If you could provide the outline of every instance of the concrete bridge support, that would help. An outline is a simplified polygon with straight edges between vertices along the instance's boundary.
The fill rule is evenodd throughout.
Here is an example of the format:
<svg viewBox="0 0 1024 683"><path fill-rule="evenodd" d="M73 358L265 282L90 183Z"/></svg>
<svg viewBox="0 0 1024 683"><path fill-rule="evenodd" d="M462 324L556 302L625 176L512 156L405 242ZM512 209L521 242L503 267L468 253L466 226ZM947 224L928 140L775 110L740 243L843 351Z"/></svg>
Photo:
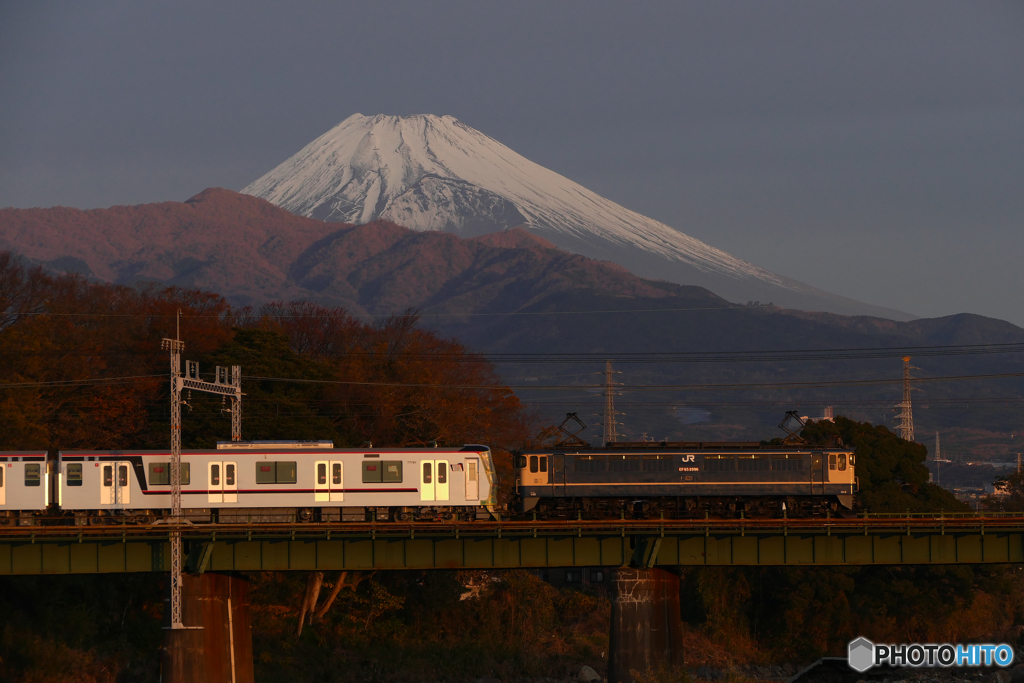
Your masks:
<svg viewBox="0 0 1024 683"><path fill-rule="evenodd" d="M682 632L680 617L679 588L679 577L665 570L622 567L613 576L613 584L608 683L632 683L631 670L642 672L663 667L669 668L683 665Z"/></svg>
<svg viewBox="0 0 1024 683"><path fill-rule="evenodd" d="M254 679L248 581L244 577L228 574L204 573L200 574L183 574L182 621L188 628L184 630L164 630L161 683L253 683ZM169 625L170 601L169 590L165 596L165 627Z"/></svg>

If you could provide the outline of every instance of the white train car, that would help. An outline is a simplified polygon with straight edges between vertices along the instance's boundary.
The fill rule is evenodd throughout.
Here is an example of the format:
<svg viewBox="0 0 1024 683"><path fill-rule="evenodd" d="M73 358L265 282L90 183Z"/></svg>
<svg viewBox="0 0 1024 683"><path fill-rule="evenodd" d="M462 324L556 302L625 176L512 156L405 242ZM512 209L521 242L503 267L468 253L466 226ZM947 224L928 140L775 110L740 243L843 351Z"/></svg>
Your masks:
<svg viewBox="0 0 1024 683"><path fill-rule="evenodd" d="M338 521L442 519L487 517L495 504L494 469L489 447L472 445L459 448L394 448L334 449L332 442L225 442L215 450L183 450L181 475L183 512L189 519L220 522L315 521ZM170 507L170 451L63 451L59 455L61 509L84 519L113 514L162 517Z"/></svg>
<svg viewBox="0 0 1024 683"><path fill-rule="evenodd" d="M0 523L9 524L18 524L29 523L25 520L44 513L50 503L51 484L47 466L47 451L9 451L0 453Z"/></svg>

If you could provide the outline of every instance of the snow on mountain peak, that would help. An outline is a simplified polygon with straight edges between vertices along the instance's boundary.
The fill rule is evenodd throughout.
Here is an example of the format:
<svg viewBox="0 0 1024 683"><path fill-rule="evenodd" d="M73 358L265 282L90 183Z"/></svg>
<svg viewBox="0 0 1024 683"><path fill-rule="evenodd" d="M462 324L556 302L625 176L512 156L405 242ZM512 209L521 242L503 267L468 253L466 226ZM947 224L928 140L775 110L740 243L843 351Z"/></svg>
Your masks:
<svg viewBox="0 0 1024 683"><path fill-rule="evenodd" d="M624 246L629 245L706 270L780 282L778 277L653 220L618 205L533 162L451 116L420 115L396 116L354 114L304 147L298 153L243 190L299 214L324 220L363 223L382 218L418 230L443 230L470 236L523 225L561 244L560 236L586 240L594 238Z"/></svg>
<svg viewBox="0 0 1024 683"><path fill-rule="evenodd" d="M492 138L449 116L423 115L401 116L353 114L241 191L262 198L297 214L323 220L362 224L381 218L419 231L438 230L471 237L521 226L563 249L594 258L617 262L641 276L704 286L731 300L761 299L796 308L900 317L906 315L829 294L763 269L604 198L566 178L527 159Z"/></svg>

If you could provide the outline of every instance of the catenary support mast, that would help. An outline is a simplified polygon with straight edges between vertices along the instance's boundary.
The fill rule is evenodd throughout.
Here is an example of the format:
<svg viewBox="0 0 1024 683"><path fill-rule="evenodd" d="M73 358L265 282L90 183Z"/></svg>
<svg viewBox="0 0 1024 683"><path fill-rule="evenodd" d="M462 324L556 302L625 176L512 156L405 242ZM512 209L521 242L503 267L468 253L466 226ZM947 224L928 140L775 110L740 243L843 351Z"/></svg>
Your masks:
<svg viewBox="0 0 1024 683"><path fill-rule="evenodd" d="M232 366L229 375L228 368L217 366L215 373L215 381L211 383L199 379L199 366L197 362L186 361L186 372L183 378L181 370L181 354L184 349L184 343L180 338L180 309L178 315L179 322L175 339L162 338L161 348L170 352L171 396L171 462L170 466L171 500L171 514L169 522L175 526L170 533L171 551L171 610L170 629L186 629L182 622L182 541L178 527L182 522L181 487L181 392L185 389L222 395L231 399L231 441L241 440L241 366Z"/></svg>

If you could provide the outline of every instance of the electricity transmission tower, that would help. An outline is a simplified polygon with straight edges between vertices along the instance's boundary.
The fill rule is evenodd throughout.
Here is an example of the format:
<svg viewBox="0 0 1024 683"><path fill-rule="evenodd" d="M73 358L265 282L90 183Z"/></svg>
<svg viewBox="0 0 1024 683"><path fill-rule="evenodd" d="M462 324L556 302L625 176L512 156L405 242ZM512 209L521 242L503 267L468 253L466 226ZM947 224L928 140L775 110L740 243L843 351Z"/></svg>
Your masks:
<svg viewBox="0 0 1024 683"><path fill-rule="evenodd" d="M605 403L603 419L603 442L606 444L616 442L619 436L616 416L623 414L615 412L614 401L614 386L620 383L613 382L613 375L618 373L612 370L611 360L606 360L604 392Z"/></svg>
<svg viewBox="0 0 1024 683"><path fill-rule="evenodd" d="M911 380L910 371L912 367L910 364L911 357L903 357L904 366L903 371L903 401L895 407L899 410L897 417L899 424L897 431L900 437L909 441L914 441L914 430L911 399Z"/></svg>
<svg viewBox="0 0 1024 683"><path fill-rule="evenodd" d="M232 366L229 373L226 367L217 366L214 383L199 380L199 366L197 362L186 361L186 372L183 378L181 371L181 353L184 349L184 342L180 340L180 313L179 309L176 339L162 338L161 349L170 351L171 407L171 462L170 466L171 500L171 516L168 522L175 526L170 533L171 549L171 611L170 628L174 630L187 628L182 623L181 597L182 543L179 527L182 522L181 493L181 390L185 389L216 394L231 399L231 441L241 440L241 366Z"/></svg>

